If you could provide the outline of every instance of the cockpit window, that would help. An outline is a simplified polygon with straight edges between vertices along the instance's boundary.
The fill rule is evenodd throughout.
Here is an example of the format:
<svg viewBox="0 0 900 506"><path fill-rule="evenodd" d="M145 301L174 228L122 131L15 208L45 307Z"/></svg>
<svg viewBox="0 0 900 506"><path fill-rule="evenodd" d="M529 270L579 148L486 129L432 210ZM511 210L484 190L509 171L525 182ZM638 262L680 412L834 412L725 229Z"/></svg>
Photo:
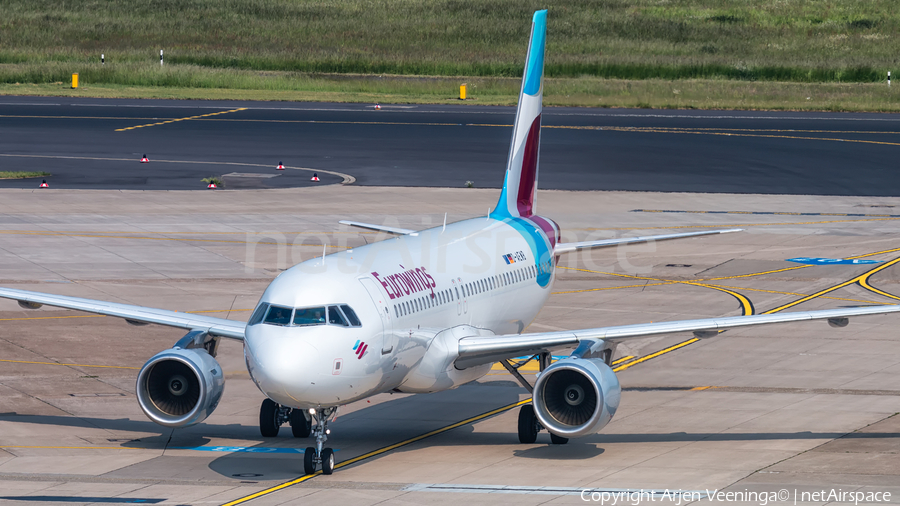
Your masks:
<svg viewBox="0 0 900 506"><path fill-rule="evenodd" d="M269 306L268 304L262 302L256 309L251 316L248 322L248 325L255 325L261 322Z"/></svg>
<svg viewBox="0 0 900 506"><path fill-rule="evenodd" d="M344 314L349 321L350 325L355 326L361 326L361 323L356 314L349 305L340 305L341 308Z"/></svg>
<svg viewBox="0 0 900 506"><path fill-rule="evenodd" d="M292 308L277 306L272 305L269 309L264 320L264 323L268 324L285 326L290 325L291 319Z"/></svg>
<svg viewBox="0 0 900 506"><path fill-rule="evenodd" d="M346 320L341 313L337 306L328 306L328 323L332 325L349 326Z"/></svg>
<svg viewBox="0 0 900 506"><path fill-rule="evenodd" d="M294 325L321 325L326 323L326 314L325 307L314 307L312 308L298 308L295 312L293 322Z"/></svg>

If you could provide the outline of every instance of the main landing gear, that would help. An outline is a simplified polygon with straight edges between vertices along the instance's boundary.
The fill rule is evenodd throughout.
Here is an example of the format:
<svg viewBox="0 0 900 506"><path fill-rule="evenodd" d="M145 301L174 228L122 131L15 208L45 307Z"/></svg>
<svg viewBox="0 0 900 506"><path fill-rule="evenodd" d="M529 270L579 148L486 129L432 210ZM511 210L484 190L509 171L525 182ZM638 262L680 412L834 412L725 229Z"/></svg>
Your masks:
<svg viewBox="0 0 900 506"><path fill-rule="evenodd" d="M520 407L518 419L518 435L520 443L525 444L531 444L535 443L538 432L543 429L534 412L534 408L532 404L527 404ZM554 434L550 433L551 444L559 445L568 443L568 438L561 437Z"/></svg>
<svg viewBox="0 0 900 506"><path fill-rule="evenodd" d="M265 399L262 403L260 408L259 421L260 432L263 437L277 437L280 428L284 423L289 422L291 426L293 436L300 438L310 437L311 429L311 420L304 410L281 406L270 399Z"/></svg>
<svg viewBox="0 0 900 506"><path fill-rule="evenodd" d="M537 434L544 428L540 423L535 414L533 404L526 404L520 407L518 418L518 437L521 444L532 444L536 442ZM541 373L551 364L552 358L549 352L543 352L527 360L514 364L507 360L501 361L501 364L512 374L515 379L531 393L533 393L533 386L519 373L518 369L535 357L538 361ZM554 434L550 433L551 444L567 444L568 438L561 437Z"/></svg>
<svg viewBox="0 0 900 506"><path fill-rule="evenodd" d="M330 448L323 448L324 444L330 431L327 427L328 423L333 420L336 414L337 408L333 407L331 408L322 408L315 410L310 409L310 415L315 418L317 422L314 431L314 435L316 439L316 446L306 448L304 455L304 468L305 474L309 475L314 474L319 464L321 464L323 474L328 475L332 474L335 466L334 451Z"/></svg>

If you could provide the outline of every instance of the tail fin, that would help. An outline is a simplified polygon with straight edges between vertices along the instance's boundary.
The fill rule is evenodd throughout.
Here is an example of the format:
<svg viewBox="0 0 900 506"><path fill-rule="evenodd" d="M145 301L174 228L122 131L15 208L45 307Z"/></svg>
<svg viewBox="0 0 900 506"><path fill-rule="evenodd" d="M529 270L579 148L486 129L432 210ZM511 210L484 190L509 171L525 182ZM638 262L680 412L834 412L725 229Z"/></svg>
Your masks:
<svg viewBox="0 0 900 506"><path fill-rule="evenodd" d="M499 218L514 216L532 216L537 183L542 103L544 61L547 11L541 10L534 13L531 35L510 148L504 184L500 199L492 216Z"/></svg>

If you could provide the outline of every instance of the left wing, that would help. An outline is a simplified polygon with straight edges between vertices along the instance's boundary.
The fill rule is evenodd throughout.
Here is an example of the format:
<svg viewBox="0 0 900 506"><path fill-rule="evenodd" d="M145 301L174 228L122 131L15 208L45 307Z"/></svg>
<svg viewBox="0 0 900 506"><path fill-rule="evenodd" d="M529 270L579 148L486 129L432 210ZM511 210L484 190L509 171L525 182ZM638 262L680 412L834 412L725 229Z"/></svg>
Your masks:
<svg viewBox="0 0 900 506"><path fill-rule="evenodd" d="M729 317L650 323L568 331L463 338L459 340L459 355L455 362L457 368L462 369L524 355L534 354L544 351L576 345L585 340L598 340L617 341L629 338L671 333L693 331L697 337L711 337L725 329L756 325L827 319L832 326L841 327L848 325L848 317L899 312L900 304L872 307L861 307L799 312Z"/></svg>
<svg viewBox="0 0 900 506"><path fill-rule="evenodd" d="M35 309L43 305L58 307L123 318L132 323L151 323L191 330L203 330L212 335L234 339L243 340L246 324L243 322L174 311L88 299L6 288L0 288L0 297L17 300L22 307Z"/></svg>
<svg viewBox="0 0 900 506"><path fill-rule="evenodd" d="M708 231L681 233L650 236L634 237L588 241L572 243L558 243L554 248L553 255L559 255L585 249L614 246L625 244L630 244L683 238L708 235L738 232L744 229L721 229Z"/></svg>

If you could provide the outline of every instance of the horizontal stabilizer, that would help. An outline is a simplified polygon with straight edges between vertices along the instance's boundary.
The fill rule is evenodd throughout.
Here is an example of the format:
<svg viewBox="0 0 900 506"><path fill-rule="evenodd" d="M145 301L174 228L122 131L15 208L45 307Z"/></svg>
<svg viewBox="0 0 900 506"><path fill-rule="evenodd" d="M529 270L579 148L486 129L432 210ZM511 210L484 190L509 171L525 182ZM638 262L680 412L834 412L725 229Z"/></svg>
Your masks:
<svg viewBox="0 0 900 506"><path fill-rule="evenodd" d="M717 230L672 234L650 236L608 239L570 243L558 243L554 248L554 255L569 253L583 249L607 247L622 245L667 240L708 235L738 232L743 229L723 229Z"/></svg>
<svg viewBox="0 0 900 506"><path fill-rule="evenodd" d="M416 234L417 230L405 229L401 228L370 224L346 220L340 220L339 223L342 224L370 230L385 232L400 235L405 235Z"/></svg>

